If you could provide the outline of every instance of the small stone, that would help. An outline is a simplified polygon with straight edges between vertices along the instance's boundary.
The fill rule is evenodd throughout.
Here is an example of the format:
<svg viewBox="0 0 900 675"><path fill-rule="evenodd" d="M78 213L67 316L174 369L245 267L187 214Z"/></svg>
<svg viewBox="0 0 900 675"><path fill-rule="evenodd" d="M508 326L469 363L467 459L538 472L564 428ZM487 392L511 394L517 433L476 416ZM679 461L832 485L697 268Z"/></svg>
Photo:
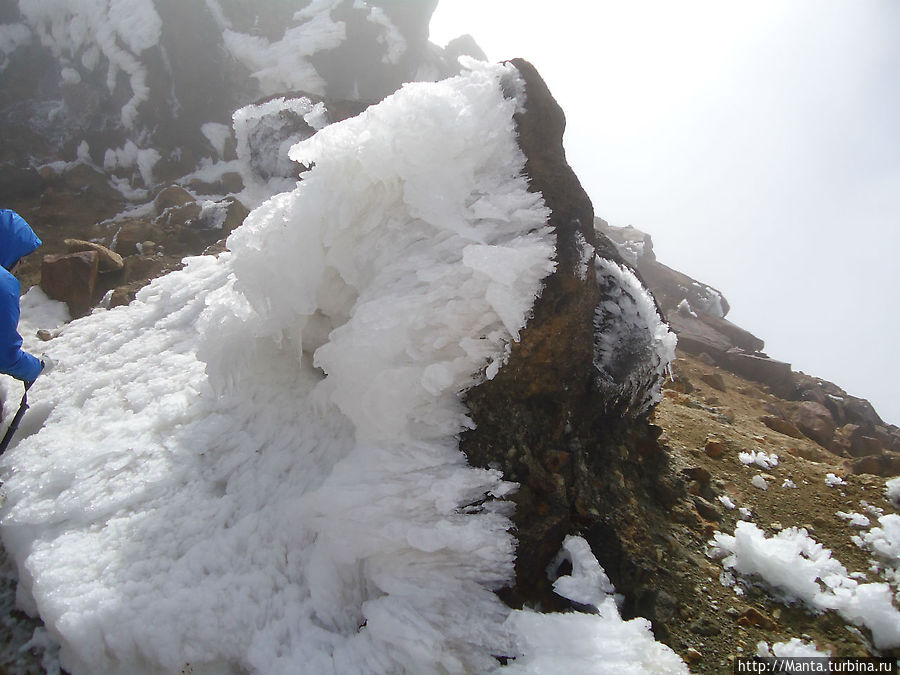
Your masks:
<svg viewBox="0 0 900 675"><path fill-rule="evenodd" d="M704 449L706 454L711 458L718 458L725 452L725 446L723 442L717 439L707 438Z"/></svg>
<svg viewBox="0 0 900 675"><path fill-rule="evenodd" d="M691 480L703 484L707 484L711 481L712 477L711 473L706 469L702 467L690 467L681 470L681 473Z"/></svg>
<svg viewBox="0 0 900 675"><path fill-rule="evenodd" d="M715 505L700 496L694 496L692 500L698 513L706 520L717 521L721 519L721 513Z"/></svg>
<svg viewBox="0 0 900 675"><path fill-rule="evenodd" d="M737 620L738 625L746 627L751 626L762 628L766 630L773 630L778 625L771 618L755 608L749 607Z"/></svg>
<svg viewBox="0 0 900 675"><path fill-rule="evenodd" d="M702 653L695 648L691 647L686 650L683 656L685 660L689 663L695 663L702 658Z"/></svg>
<svg viewBox="0 0 900 675"><path fill-rule="evenodd" d="M40 340L45 342L50 340L54 337L49 330L45 329L39 329L36 333L36 337Z"/></svg>

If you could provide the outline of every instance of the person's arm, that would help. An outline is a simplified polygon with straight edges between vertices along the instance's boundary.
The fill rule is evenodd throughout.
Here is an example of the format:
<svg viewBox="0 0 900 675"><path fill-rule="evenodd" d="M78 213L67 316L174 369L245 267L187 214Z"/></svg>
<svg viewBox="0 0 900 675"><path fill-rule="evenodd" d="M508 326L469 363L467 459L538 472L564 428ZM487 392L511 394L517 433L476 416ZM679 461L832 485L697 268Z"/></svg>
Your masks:
<svg viewBox="0 0 900 675"><path fill-rule="evenodd" d="M18 331L18 324L20 313L19 305L18 282L10 276L0 284L0 372L11 376L26 382L34 381L40 374L43 366L40 360L21 349L22 339Z"/></svg>

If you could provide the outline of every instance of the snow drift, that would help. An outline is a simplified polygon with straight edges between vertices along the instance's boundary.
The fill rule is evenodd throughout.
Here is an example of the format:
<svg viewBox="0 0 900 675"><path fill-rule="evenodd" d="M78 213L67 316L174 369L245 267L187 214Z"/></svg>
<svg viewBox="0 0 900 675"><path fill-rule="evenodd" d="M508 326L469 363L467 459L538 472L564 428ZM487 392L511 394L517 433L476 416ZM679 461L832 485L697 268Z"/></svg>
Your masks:
<svg viewBox="0 0 900 675"><path fill-rule="evenodd" d="M62 664L73 673L172 673L191 663L192 673L296 673L300 662L306 672L486 672L500 667L497 655L513 657L515 670L535 673L564 650L570 672L684 672L677 655L652 640L647 620L622 621L606 588L584 590L591 580L605 578L588 550L568 545L588 579L559 584L598 599L600 614L551 615L509 610L492 592L512 580L514 551L507 496L513 488L497 471L471 468L458 448L458 434L471 425L459 394L499 370L554 265L555 241L540 194L529 193L512 115L523 103L501 93L523 90L510 65L483 67L439 83L409 85L359 117L328 127L293 148L291 158L313 167L293 191L277 195L254 211L228 241L230 253L189 259L183 270L152 282L132 304L72 322L50 345L60 367L35 385L19 442L2 460L4 544L19 564L19 604L40 615L62 646Z"/></svg>

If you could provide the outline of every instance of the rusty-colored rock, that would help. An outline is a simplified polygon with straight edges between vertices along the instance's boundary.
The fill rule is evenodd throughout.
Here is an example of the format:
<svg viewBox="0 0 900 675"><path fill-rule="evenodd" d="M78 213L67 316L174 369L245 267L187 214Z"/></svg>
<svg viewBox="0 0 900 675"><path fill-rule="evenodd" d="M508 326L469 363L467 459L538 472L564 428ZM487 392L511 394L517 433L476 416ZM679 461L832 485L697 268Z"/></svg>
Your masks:
<svg viewBox="0 0 900 675"><path fill-rule="evenodd" d="M872 455L860 458L851 463L851 469L853 473L858 474L864 473L888 477L900 475L900 453L885 451L878 455Z"/></svg>
<svg viewBox="0 0 900 675"><path fill-rule="evenodd" d="M740 615L737 621L739 625L747 627L752 626L762 628L766 630L774 630L777 626L776 622L771 618L756 608L750 607Z"/></svg>
<svg viewBox="0 0 900 675"><path fill-rule="evenodd" d="M43 256L41 272L41 288L50 298L67 303L72 317L80 317L89 313L94 303L94 292L97 280L99 265L99 254L94 250L62 255Z"/></svg>
<svg viewBox="0 0 900 675"><path fill-rule="evenodd" d="M825 447L831 446L836 426L830 411L822 404L812 401L802 401L790 414L790 419L805 436Z"/></svg>
<svg viewBox="0 0 900 675"><path fill-rule="evenodd" d="M120 270L124 268L124 262L122 256L112 251L107 247L97 243L78 239L73 239L69 238L64 240L66 246L69 253L76 253L86 251L95 251L98 255L99 272L108 272Z"/></svg>
<svg viewBox="0 0 900 675"><path fill-rule="evenodd" d="M707 455L712 458L718 458L723 454L726 448L724 442L718 439L713 439L711 438L706 440L704 450Z"/></svg>
<svg viewBox="0 0 900 675"><path fill-rule="evenodd" d="M803 438L804 434L791 422L785 419L772 415L760 417L760 421L769 428L784 435L794 438Z"/></svg>
<svg viewBox="0 0 900 675"><path fill-rule="evenodd" d="M700 376L700 379L706 384L714 389L723 392L727 391L724 379L720 373L714 372L712 373L705 373Z"/></svg>

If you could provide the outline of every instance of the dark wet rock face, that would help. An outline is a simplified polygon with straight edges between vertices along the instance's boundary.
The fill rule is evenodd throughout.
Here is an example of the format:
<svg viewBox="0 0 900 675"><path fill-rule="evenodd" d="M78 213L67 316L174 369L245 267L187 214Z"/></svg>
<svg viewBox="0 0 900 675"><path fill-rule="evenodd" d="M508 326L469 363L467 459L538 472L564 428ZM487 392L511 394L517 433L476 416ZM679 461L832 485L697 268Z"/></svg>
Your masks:
<svg viewBox="0 0 900 675"><path fill-rule="evenodd" d="M656 440L659 431L648 423L646 414L631 414L619 407L608 405L608 394L596 386L594 312L607 296L594 273L580 273L586 244L595 248L604 260L619 261L612 244L594 233L592 205L566 160L562 144L565 116L530 63L514 60L526 84L526 111L517 115L519 142L527 158L526 169L532 190L541 192L551 212L550 223L557 231L558 269L547 278L531 319L496 377L468 391L465 399L477 428L463 435L460 446L474 465L500 468L507 479L521 484L515 496L515 534L518 540L515 584L501 594L514 607L527 603L549 609L569 606L553 592L547 566L554 560L567 533L583 534L618 588L634 599L646 598L644 560L650 560L656 543L654 521L662 522L666 506L677 490L662 479L666 456Z"/></svg>

